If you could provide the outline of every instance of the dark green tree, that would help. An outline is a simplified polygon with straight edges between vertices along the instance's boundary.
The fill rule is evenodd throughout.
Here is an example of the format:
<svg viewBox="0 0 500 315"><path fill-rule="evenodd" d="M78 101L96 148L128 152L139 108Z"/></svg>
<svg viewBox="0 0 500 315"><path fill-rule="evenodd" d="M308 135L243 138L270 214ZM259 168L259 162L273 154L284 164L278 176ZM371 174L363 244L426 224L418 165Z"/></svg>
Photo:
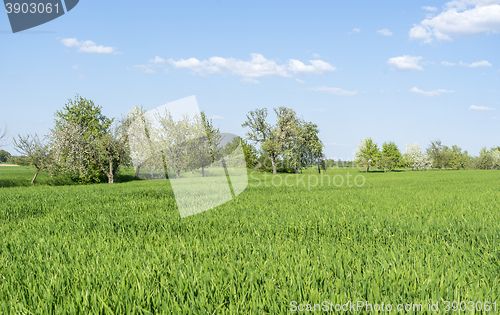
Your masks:
<svg viewBox="0 0 500 315"><path fill-rule="evenodd" d="M4 150L0 150L0 162L7 162L7 161L12 159L12 155L8 152Z"/></svg>

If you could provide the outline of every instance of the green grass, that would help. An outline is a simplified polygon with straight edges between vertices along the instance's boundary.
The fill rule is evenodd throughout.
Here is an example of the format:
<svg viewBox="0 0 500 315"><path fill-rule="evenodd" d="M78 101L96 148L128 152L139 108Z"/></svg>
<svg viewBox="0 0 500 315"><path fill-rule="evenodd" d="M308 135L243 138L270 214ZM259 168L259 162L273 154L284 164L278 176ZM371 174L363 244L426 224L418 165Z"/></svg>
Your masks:
<svg viewBox="0 0 500 315"><path fill-rule="evenodd" d="M31 181L36 171L30 166L0 166L0 188L5 187L32 186ZM54 186L71 185L78 184L67 176L59 176L51 178L47 172L41 172L37 177L34 186L47 185ZM126 168L120 168L115 180L117 183L135 180L133 169L125 167ZM107 177L102 177L100 182L107 182Z"/></svg>
<svg viewBox="0 0 500 315"><path fill-rule="evenodd" d="M138 181L109 185L12 187L0 190L0 314L159 314L270 314L289 313L291 301L306 303L365 301L372 303L423 303L425 310L429 300L440 303L443 315L443 301L500 301L500 214L498 209L500 198L499 171L444 171L373 173L365 174L352 169L328 171L330 175L365 175L366 183L361 187L308 186L309 169L304 176L305 186L265 186L262 173L253 176L246 191L230 202L198 215L180 219L168 181Z"/></svg>

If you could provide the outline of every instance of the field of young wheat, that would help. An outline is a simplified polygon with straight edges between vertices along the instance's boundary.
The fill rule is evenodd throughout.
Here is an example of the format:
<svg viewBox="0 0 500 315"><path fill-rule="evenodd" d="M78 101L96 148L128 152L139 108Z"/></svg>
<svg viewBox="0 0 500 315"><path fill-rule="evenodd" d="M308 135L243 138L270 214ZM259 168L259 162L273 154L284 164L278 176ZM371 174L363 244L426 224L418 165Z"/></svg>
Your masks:
<svg viewBox="0 0 500 315"><path fill-rule="evenodd" d="M327 171L330 176L364 175L364 185L307 185L314 173L302 175L305 185L289 175L281 174L281 181L269 174L251 174L248 189L230 202L203 213L180 219L169 181L136 181L114 184L18 187L0 188L0 314L151 314L166 313L201 314L270 314L289 313L295 305L317 304L327 301L333 304L361 301L389 304L423 303L423 312L410 311L406 314L425 314L429 302L462 301L496 302L500 311L500 184L498 171L444 171L367 173L349 169Z"/></svg>

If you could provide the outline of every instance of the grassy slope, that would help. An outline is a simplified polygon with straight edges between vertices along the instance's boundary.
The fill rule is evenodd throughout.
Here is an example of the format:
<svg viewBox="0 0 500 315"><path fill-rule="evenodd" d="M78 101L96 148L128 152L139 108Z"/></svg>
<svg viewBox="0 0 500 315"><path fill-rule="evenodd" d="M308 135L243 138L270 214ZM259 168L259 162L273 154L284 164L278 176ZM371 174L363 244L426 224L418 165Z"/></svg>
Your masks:
<svg viewBox="0 0 500 315"><path fill-rule="evenodd" d="M291 301L315 303L366 300L372 303L412 303L448 300L500 301L500 228L498 171L434 171L436 172L367 173L365 187L341 187L274 187L256 186L256 180L236 199L204 213L180 220L168 181L135 181L121 184L53 187L47 186L0 188L0 313L18 312L49 313L188 313L287 313Z"/></svg>

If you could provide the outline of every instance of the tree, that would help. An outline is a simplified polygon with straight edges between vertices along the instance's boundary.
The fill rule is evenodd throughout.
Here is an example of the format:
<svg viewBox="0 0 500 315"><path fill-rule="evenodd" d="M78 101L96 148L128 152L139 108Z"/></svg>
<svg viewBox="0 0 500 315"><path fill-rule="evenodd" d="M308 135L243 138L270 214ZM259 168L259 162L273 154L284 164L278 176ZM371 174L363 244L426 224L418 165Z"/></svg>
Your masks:
<svg viewBox="0 0 500 315"><path fill-rule="evenodd" d="M500 149L498 146L497 148L493 148L489 151L491 152L493 168L498 169L500 169Z"/></svg>
<svg viewBox="0 0 500 315"><path fill-rule="evenodd" d="M430 158L422 152L421 147L416 143L408 143L405 148L404 159L405 157L406 166L411 166L413 170L426 170L432 167L432 162Z"/></svg>
<svg viewBox="0 0 500 315"><path fill-rule="evenodd" d="M55 126L50 135L51 143L54 153L54 159L59 171L67 173L82 182L99 182L99 176L103 174L108 178L108 183L113 183L116 172L121 163L126 162L127 154L127 136L118 125L112 126L113 120L103 115L101 111L102 107L95 105L94 102L77 95L74 100L70 100L61 111L56 112Z"/></svg>
<svg viewBox="0 0 500 315"><path fill-rule="evenodd" d="M492 152L487 150L484 146L480 151L480 153L478 157L476 157L475 162L475 168L478 169L492 169L495 165L495 158L492 154Z"/></svg>
<svg viewBox="0 0 500 315"><path fill-rule="evenodd" d="M396 166L400 165L402 158L401 154L397 146L394 142L384 142L382 147L381 158L381 166L384 168L384 172L388 168L391 172Z"/></svg>
<svg viewBox="0 0 500 315"><path fill-rule="evenodd" d="M4 150L0 150L0 162L7 162L7 161L12 159L12 155L8 152Z"/></svg>
<svg viewBox="0 0 500 315"><path fill-rule="evenodd" d="M246 163L246 167L249 168L254 168L257 166L258 162L258 156L257 151L254 146L250 144L246 141L242 139L241 142L242 147Z"/></svg>
<svg viewBox="0 0 500 315"><path fill-rule="evenodd" d="M34 136L30 135L24 136L18 135L18 139L13 139L14 143L14 147L16 151L20 153L21 155L26 156L31 166L35 168L35 174L31 182L32 186L33 185L38 175L41 171L48 170L51 164L51 158L49 148L49 146L41 141L36 134Z"/></svg>
<svg viewBox="0 0 500 315"><path fill-rule="evenodd" d="M318 171L320 174L320 165L323 158L323 144L319 138L319 130L317 125L311 122L307 122L302 119L296 119L295 126L296 130L293 137L289 141L290 145L286 145L287 149L284 153L296 174L298 170L312 164L317 163Z"/></svg>
<svg viewBox="0 0 500 315"><path fill-rule="evenodd" d="M450 167L454 169L461 169L459 168L465 169L469 167L471 163L471 157L469 156L467 151L462 152L462 149L456 145L453 145L450 150L451 150L451 154L450 152L451 158L450 156L446 164Z"/></svg>
<svg viewBox="0 0 500 315"><path fill-rule="evenodd" d="M199 145L200 139L206 142L204 127L202 123L201 118L197 115L191 119L186 115L179 120L175 120L167 109L164 114L156 113L157 126L153 127L151 139L155 139L152 142L156 149L155 151L160 152L164 158L164 162L167 169L175 173L176 178L180 178L180 171L192 167L200 162L199 155L205 154L204 160L209 159L206 149Z"/></svg>
<svg viewBox="0 0 500 315"><path fill-rule="evenodd" d="M242 125L242 127L249 127L250 130L246 132L247 139L261 144L262 149L270 155L273 171L273 173L277 173L276 166L277 149L275 143L277 136L278 135L274 134L272 126L265 121L268 113L266 108L262 108L251 111L247 115L247 120Z"/></svg>
<svg viewBox="0 0 500 315"><path fill-rule="evenodd" d="M369 167L375 165L375 163L379 158L380 153L378 148L371 138L364 138L360 143L355 153L355 158L358 165L363 165L368 173Z"/></svg>
<svg viewBox="0 0 500 315"><path fill-rule="evenodd" d="M446 165L446 149L442 144L440 140L438 139L439 140L432 141L427 150L427 155L431 158L433 167L437 167L439 170Z"/></svg>
<svg viewBox="0 0 500 315"><path fill-rule="evenodd" d="M128 143L128 149L127 153L129 158L135 169L134 176L139 178L140 169L146 165L151 158L149 150L143 150L144 146L149 147L151 124L151 119L149 119L146 110L142 107L135 106L129 110L125 116L121 120L120 124L122 133L124 133Z"/></svg>
<svg viewBox="0 0 500 315"><path fill-rule="evenodd" d="M219 128L215 128L213 124L211 119L207 118L205 113L203 110L201 113L201 119L203 126L204 136L200 138L198 143L198 147L200 154L196 156L198 159L198 164L201 166L203 178L205 175L204 171L205 167L210 165L216 161L219 160L220 156L219 149L220 151L220 144L222 140L222 136Z"/></svg>

